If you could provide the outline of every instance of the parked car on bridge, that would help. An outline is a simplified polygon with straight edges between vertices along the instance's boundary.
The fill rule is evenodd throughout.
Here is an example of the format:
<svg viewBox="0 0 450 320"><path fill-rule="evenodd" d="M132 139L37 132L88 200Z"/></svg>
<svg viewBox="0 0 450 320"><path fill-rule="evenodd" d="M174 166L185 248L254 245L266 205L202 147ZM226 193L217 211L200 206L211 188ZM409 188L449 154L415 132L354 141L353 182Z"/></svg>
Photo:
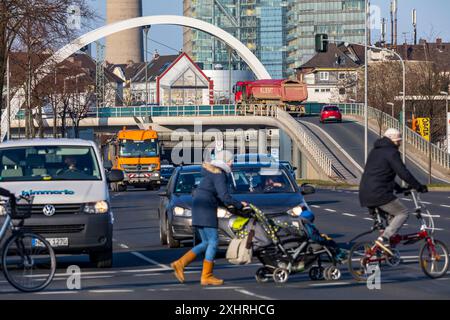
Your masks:
<svg viewBox="0 0 450 320"><path fill-rule="evenodd" d="M330 121L342 122L342 115L340 110L337 106L333 105L327 105L322 108L320 115L320 122L323 123Z"/></svg>
<svg viewBox="0 0 450 320"><path fill-rule="evenodd" d="M232 194L237 200L251 203L263 210L266 214L275 216L287 214L291 211L300 211L308 207L302 195L313 193L315 188L308 186L298 187L294 178L284 166L279 164L275 168L272 163L267 164L255 163L251 164L241 163L235 163L232 168L230 188ZM160 223L160 239L162 244L166 244L172 248L179 247L181 241L194 239L194 231L191 224L192 212L192 192L201 181L201 165L177 167L165 191L160 193L160 203L158 211ZM219 220L219 241L221 245L227 244L230 240L232 222L236 216L234 216L224 208L219 208L217 213Z"/></svg>

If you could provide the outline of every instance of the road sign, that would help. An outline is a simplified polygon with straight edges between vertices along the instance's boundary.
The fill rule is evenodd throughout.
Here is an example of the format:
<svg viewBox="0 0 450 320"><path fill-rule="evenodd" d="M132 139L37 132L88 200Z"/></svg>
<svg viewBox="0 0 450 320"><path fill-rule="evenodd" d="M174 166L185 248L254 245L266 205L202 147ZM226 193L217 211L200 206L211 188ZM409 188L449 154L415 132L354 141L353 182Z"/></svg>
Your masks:
<svg viewBox="0 0 450 320"><path fill-rule="evenodd" d="M430 118L415 118L414 121L413 126L413 130L422 136L425 140L430 141Z"/></svg>

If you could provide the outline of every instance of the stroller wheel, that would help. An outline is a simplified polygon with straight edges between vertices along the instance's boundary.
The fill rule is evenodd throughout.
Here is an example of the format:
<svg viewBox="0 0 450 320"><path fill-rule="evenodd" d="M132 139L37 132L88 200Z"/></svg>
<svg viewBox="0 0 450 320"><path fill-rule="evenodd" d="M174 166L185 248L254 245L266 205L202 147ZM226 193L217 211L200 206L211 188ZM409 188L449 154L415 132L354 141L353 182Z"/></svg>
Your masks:
<svg viewBox="0 0 450 320"><path fill-rule="evenodd" d="M273 274L273 278L276 283L286 283L289 277L289 271L285 269L280 268L276 268Z"/></svg>
<svg viewBox="0 0 450 320"><path fill-rule="evenodd" d="M327 280L331 280L335 281L340 279L341 275L341 273L339 269L337 267L333 266L328 266L330 267L325 268L324 273L324 278Z"/></svg>
<svg viewBox="0 0 450 320"><path fill-rule="evenodd" d="M255 278L258 283L266 283L269 279L268 275L270 274L270 270L268 268L264 267L262 267L257 270L255 274Z"/></svg>
<svg viewBox="0 0 450 320"><path fill-rule="evenodd" d="M311 280L316 281L325 279L324 278L324 268L322 267L312 267L309 272L309 276Z"/></svg>

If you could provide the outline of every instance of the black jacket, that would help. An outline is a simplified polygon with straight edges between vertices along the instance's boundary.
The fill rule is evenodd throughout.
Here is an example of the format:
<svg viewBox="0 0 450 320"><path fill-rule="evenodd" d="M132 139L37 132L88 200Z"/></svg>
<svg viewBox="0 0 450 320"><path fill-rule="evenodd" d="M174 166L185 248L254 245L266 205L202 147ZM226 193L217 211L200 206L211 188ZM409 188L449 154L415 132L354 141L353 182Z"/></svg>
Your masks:
<svg viewBox="0 0 450 320"><path fill-rule="evenodd" d="M242 204L231 196L228 189L227 174L219 168L211 165L212 164L204 164L202 168L202 175L203 177L198 187L195 189L193 197L192 216L192 224L193 226L218 228L217 210L219 206L228 206L233 205L238 209L242 209Z"/></svg>
<svg viewBox="0 0 450 320"><path fill-rule="evenodd" d="M414 189L418 189L421 185L408 170L404 164L397 146L388 138L384 137L375 141L374 148L369 154L363 175L361 179L359 191L359 197L361 206L366 207L375 207L384 205L396 199L394 195L394 190L399 187L395 181L396 174Z"/></svg>

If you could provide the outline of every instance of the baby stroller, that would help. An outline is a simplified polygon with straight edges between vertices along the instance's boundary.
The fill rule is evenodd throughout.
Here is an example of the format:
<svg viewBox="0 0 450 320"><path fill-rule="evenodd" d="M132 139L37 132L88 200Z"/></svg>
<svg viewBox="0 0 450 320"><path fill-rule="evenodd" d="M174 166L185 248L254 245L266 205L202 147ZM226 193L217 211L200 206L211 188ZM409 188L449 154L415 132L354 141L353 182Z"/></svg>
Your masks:
<svg viewBox="0 0 450 320"><path fill-rule="evenodd" d="M277 283L285 283L291 274L309 271L309 276L311 280L337 280L341 278L341 273L337 266L338 262L335 250L324 245L316 243L309 239L301 219L287 215L269 218L260 210L256 206L250 205L251 210L248 213L250 218L246 224L237 233L237 237L245 237L253 229L253 236L252 241L253 253L264 266L258 269L255 275L256 281L262 283L267 282L271 277Z"/></svg>

